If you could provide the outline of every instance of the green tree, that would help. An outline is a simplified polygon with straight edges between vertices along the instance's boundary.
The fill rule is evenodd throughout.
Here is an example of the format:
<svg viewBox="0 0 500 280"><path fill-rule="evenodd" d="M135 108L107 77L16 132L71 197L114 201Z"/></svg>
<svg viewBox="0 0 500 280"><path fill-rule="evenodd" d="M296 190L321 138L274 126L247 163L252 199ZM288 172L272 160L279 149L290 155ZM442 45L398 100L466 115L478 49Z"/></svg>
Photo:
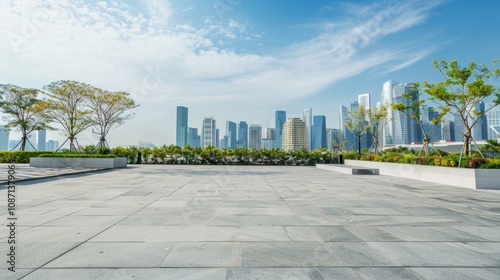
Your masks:
<svg viewBox="0 0 500 280"><path fill-rule="evenodd" d="M24 151L26 147L26 142L29 142L28 136L33 130L50 129L48 125L49 121L43 113L43 106L40 106L40 101L38 98L40 91L36 89L23 88L13 85L0 85L0 95L2 98L0 101L0 110L7 115L2 118L8 123L5 125L6 129L14 128L19 130L22 135L20 145L20 150Z"/></svg>
<svg viewBox="0 0 500 280"><path fill-rule="evenodd" d="M368 118L368 129L373 136L373 145L374 153L377 154L379 150L379 144L378 142L380 131L382 128L383 123L386 119L387 115L387 106L383 105L379 107L373 107L373 106L369 109L368 109L366 113Z"/></svg>
<svg viewBox="0 0 500 280"><path fill-rule="evenodd" d="M493 85L500 75L500 69L495 67L499 60L494 60L493 65L489 66L482 64L479 65L471 61L467 67L460 67L457 60L453 60L449 62L442 60L440 61L433 61L433 68L441 73L445 80L441 82L433 83L424 82L424 91L430 95L430 99L445 104L439 107L442 110L450 109L455 113L459 115L464 126L464 145L462 151L462 155L470 155L470 143L472 136L472 130L481 117L485 112L476 111L476 105L480 104L483 100L494 95L495 97L492 102L497 106L500 102L500 98L499 89Z"/></svg>
<svg viewBox="0 0 500 280"><path fill-rule="evenodd" d="M426 99L422 98L423 93L419 91L420 83L413 83L413 90L408 93L403 93L402 96L406 99L406 103L402 101L390 104L393 109L401 112L407 115L416 122L422 134L423 138L423 144L421 152L423 151L426 158L430 157L429 156L429 145L431 142L430 134L431 136L433 132L438 126L438 124L443 123L445 115L449 113L449 107L441 107L439 112L435 115L433 119L429 120L430 125L431 125L430 129L425 129L422 114L425 112L420 108L426 103Z"/></svg>
<svg viewBox="0 0 500 280"><path fill-rule="evenodd" d="M88 94L87 97L88 107L92 112L91 117L93 124L100 136L98 147L109 147L106 140L106 137L110 130L116 128L121 125L127 120L132 118L134 114L124 114L129 110L139 106L135 104L134 100L129 97L129 93L123 92L112 92L100 89L95 89Z"/></svg>
<svg viewBox="0 0 500 280"><path fill-rule="evenodd" d="M358 157L361 157L361 137L365 135L367 131L368 127L368 122L366 121L367 117L367 110L363 106L359 106L358 109L353 112L349 110L348 113L348 120L344 123L345 127L349 130L357 137L358 141Z"/></svg>
<svg viewBox="0 0 500 280"><path fill-rule="evenodd" d="M55 82L54 82L44 87L49 98L43 101L43 106L46 110L44 112L46 117L60 124L63 130L63 135L67 136L70 143L70 151L76 151L77 147L75 144L77 135L88 128L93 125L94 121L91 116L92 112L86 105L87 96L88 96L97 89L87 84L71 81L64 80Z"/></svg>

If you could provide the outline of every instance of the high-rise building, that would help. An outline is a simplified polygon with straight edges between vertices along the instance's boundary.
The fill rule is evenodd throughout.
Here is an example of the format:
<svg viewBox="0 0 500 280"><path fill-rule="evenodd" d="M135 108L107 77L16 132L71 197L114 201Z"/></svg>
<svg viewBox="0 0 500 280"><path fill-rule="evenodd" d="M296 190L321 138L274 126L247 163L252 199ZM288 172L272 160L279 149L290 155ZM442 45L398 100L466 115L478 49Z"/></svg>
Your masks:
<svg viewBox="0 0 500 280"><path fill-rule="evenodd" d="M455 141L462 142L464 141L465 126L459 114L453 112L454 134Z"/></svg>
<svg viewBox="0 0 500 280"><path fill-rule="evenodd" d="M498 139L500 136L500 106L495 106L495 104L493 103L490 103L486 104L485 110L487 110L486 115L487 131L487 135L488 139Z"/></svg>
<svg viewBox="0 0 500 280"><path fill-rule="evenodd" d="M56 144L54 140L49 140L47 143L47 151L55 151L57 149Z"/></svg>
<svg viewBox="0 0 500 280"><path fill-rule="evenodd" d="M358 104L366 109L370 109L371 108L371 104L370 95L369 93L365 93L365 94L358 95Z"/></svg>
<svg viewBox="0 0 500 280"><path fill-rule="evenodd" d="M339 125L340 131L343 132L344 132L345 127L345 123L348 119L348 110L346 106L340 105Z"/></svg>
<svg viewBox="0 0 500 280"><path fill-rule="evenodd" d="M305 123L306 129L306 147L308 150L312 150L312 108L307 108L303 110L303 122Z"/></svg>
<svg viewBox="0 0 500 280"><path fill-rule="evenodd" d="M244 121L240 121L238 125L238 136L236 146L239 148L248 148L248 124Z"/></svg>
<svg viewBox="0 0 500 280"><path fill-rule="evenodd" d="M384 122L383 132L382 134L383 146L394 145L409 144L416 141L421 138L416 121L407 114L393 109L388 105L387 114L387 121ZM383 86L381 97L381 104L384 105L401 102L406 105L410 105L413 100L418 98L418 92L411 83L403 84L397 81L389 80ZM411 98L407 98L402 95L406 93L411 96Z"/></svg>
<svg viewBox="0 0 500 280"><path fill-rule="evenodd" d="M327 129L327 147L330 151L334 150L338 150L341 148L340 145L342 141L341 136L341 131L338 129Z"/></svg>
<svg viewBox="0 0 500 280"><path fill-rule="evenodd" d="M441 140L455 141L455 134L454 125L454 121L452 121L445 119L441 125ZM436 140L434 139L430 138L432 139L430 140Z"/></svg>
<svg viewBox="0 0 500 280"><path fill-rule="evenodd" d="M188 132L188 144L192 147L201 147L200 139L200 135L198 133L198 128L193 128L189 127Z"/></svg>
<svg viewBox="0 0 500 280"><path fill-rule="evenodd" d="M4 127L6 126L0 126L0 150L9 150L9 130Z"/></svg>
<svg viewBox="0 0 500 280"><path fill-rule="evenodd" d="M216 146L214 147L219 148L220 148L220 131L217 127L215 131L215 140L216 138L215 142Z"/></svg>
<svg viewBox="0 0 500 280"><path fill-rule="evenodd" d="M323 148L327 148L327 142L326 121L326 117L324 116L314 116L313 118L312 135L312 150L322 147Z"/></svg>
<svg viewBox="0 0 500 280"><path fill-rule="evenodd" d="M205 117L203 121L202 127L201 144L201 148L208 146L218 147L217 141L216 128L216 121L212 118L214 117Z"/></svg>
<svg viewBox="0 0 500 280"><path fill-rule="evenodd" d="M236 148L237 136L236 138L237 132L237 126L235 122L227 121L226 124L226 136L230 137L228 139L227 148L232 149Z"/></svg>
<svg viewBox="0 0 500 280"><path fill-rule="evenodd" d="M249 148L253 148L257 150L261 149L262 143L262 129L260 125L256 124L252 124L249 128L248 147Z"/></svg>
<svg viewBox="0 0 500 280"><path fill-rule="evenodd" d="M225 135L220 141L220 142L219 146L221 150L223 149L230 148L229 146L230 140L230 136Z"/></svg>
<svg viewBox="0 0 500 280"><path fill-rule="evenodd" d="M303 120L296 118L288 118L283 127L283 131L282 148L287 151L292 150L299 150L305 148L307 149L306 143L306 126Z"/></svg>
<svg viewBox="0 0 500 280"><path fill-rule="evenodd" d="M46 130L38 130L38 151L46 151Z"/></svg>
<svg viewBox="0 0 500 280"><path fill-rule="evenodd" d="M482 101L475 106L475 111L479 112L482 114L477 117L477 121L475 125L473 127L472 135L474 140L479 141L477 140L482 140L487 139L488 129L487 121L485 111L485 105Z"/></svg>
<svg viewBox="0 0 500 280"><path fill-rule="evenodd" d="M186 107L181 106L177 106L177 112L176 133L176 145L180 147L184 147L188 142L188 108Z"/></svg>
<svg viewBox="0 0 500 280"><path fill-rule="evenodd" d="M286 111L275 111L275 130L276 134L275 139L276 139L275 144L276 147L281 149L282 147L282 132L283 126L286 120Z"/></svg>
<svg viewBox="0 0 500 280"><path fill-rule="evenodd" d="M263 131L262 148L268 149L269 150L276 147L276 132L275 128L265 128Z"/></svg>

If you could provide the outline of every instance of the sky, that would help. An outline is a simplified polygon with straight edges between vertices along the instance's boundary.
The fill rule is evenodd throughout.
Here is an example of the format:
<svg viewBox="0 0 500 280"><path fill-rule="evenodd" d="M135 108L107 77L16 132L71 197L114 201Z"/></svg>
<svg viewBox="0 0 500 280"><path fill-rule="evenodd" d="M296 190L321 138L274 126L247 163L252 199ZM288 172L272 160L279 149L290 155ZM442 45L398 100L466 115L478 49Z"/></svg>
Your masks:
<svg viewBox="0 0 500 280"><path fill-rule="evenodd" d="M126 91L140 106L133 110L135 117L109 133L108 141L111 146L138 145L139 141L148 141L156 145L175 144L176 106L189 107L189 126L200 128L204 117L214 117L224 136L226 121L243 122L274 128L274 111L287 110L287 117L302 117L303 108L312 108L313 115L326 115L328 128L339 128L339 105L349 105L359 94L370 93L372 105L379 101L383 83L390 79L402 82L440 81L443 77L432 68L432 60L458 60L463 67L471 61L488 64L500 57L500 36L495 32L500 23L500 1L479 0L351 1L319 0L150 0L128 1L32 0L1 0L0 5L0 84L13 84L21 87L42 89L46 85L59 80L74 80L112 91ZM76 137L81 145L98 144L98 136L89 129ZM49 131L46 139L65 140L59 131ZM12 132L11 139L20 134Z"/></svg>

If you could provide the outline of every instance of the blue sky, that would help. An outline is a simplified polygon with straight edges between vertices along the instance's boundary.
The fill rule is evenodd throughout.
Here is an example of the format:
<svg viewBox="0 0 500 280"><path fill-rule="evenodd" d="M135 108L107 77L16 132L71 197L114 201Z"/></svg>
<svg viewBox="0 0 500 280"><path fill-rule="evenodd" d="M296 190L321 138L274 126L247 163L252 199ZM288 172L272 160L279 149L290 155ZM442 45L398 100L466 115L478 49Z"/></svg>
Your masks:
<svg viewBox="0 0 500 280"><path fill-rule="evenodd" d="M326 115L327 127L338 128L338 107L356 100L358 94L370 92L373 104L379 100L383 82L392 79L405 82L439 81L441 77L431 66L432 60L457 60L464 65L471 61L490 63L499 56L500 38L496 33L496 27L500 26L500 1L461 1L375 1L223 0L177 0L105 1L31 0L31 1L0 1L0 27L4 40L0 41L0 83L9 83L24 87L40 88L54 81L65 79L80 81L106 89L130 92L141 106L134 110L135 118L110 133L109 138L110 145L137 145L140 140L161 144L175 143L175 107L180 105L189 107L189 126L200 127L204 116L214 116L223 136L226 121L246 121L268 127L274 126L274 110L286 110L288 117L300 117L304 108L312 107L314 115ZM79 144L95 144L99 140L90 130L78 136ZM64 139L56 132L49 132L48 139Z"/></svg>

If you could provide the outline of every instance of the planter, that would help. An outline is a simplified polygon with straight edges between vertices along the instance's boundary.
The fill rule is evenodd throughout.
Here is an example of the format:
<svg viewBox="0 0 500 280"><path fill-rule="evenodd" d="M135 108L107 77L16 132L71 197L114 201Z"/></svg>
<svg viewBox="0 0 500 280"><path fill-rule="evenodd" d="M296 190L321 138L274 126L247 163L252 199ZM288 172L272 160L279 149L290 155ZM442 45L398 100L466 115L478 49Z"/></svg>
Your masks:
<svg viewBox="0 0 500 280"><path fill-rule="evenodd" d="M472 189L500 189L500 169L476 169L449 167L430 166L422 165L379 162L351 160L346 160L345 163L349 165L371 168L375 168L379 169L380 175L384 175L400 177L411 179L448 185Z"/></svg>
<svg viewBox="0 0 500 280"><path fill-rule="evenodd" d="M124 157L120 158L73 158L51 157L30 157L30 167L60 168L66 167L79 168L123 168L127 166L127 158Z"/></svg>

